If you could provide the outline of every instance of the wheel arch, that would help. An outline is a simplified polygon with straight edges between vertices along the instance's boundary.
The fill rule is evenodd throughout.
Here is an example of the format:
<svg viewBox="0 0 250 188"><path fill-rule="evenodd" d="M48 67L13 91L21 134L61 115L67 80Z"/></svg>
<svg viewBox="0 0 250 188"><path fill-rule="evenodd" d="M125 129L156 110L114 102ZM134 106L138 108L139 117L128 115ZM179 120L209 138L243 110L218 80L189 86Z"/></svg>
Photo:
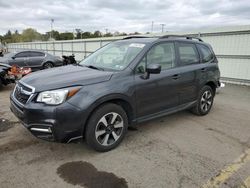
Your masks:
<svg viewBox="0 0 250 188"><path fill-rule="evenodd" d="M133 123L133 120L135 116L135 110L133 106L125 96L120 95L115 97L109 96L107 96L98 100L95 102L94 103L90 109L87 115L87 117L83 127L83 131L82 134L84 135L88 122L91 116L95 110L96 110L103 105L110 103L116 104L122 107L126 113L128 118L128 121L129 125Z"/></svg>
<svg viewBox="0 0 250 188"><path fill-rule="evenodd" d="M210 81L205 84L206 85L207 85L211 87L214 93L215 94L217 86L215 83L216 82Z"/></svg>
<svg viewBox="0 0 250 188"><path fill-rule="evenodd" d="M42 63L42 66L43 68L46 63L51 63L54 67L55 65L55 63L54 62L50 60L47 60Z"/></svg>

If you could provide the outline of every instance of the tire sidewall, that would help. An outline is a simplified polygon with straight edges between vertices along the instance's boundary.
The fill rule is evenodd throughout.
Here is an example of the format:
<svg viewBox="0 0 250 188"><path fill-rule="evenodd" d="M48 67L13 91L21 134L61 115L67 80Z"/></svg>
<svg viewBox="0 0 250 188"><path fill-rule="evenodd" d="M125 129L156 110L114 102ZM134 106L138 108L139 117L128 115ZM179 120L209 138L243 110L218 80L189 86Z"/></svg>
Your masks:
<svg viewBox="0 0 250 188"><path fill-rule="evenodd" d="M114 104L105 104L101 106L98 109L93 112L87 124L87 125L85 133L85 138L88 145L94 149L98 151L105 152L110 150L116 147L120 144L124 137L127 132L128 124L128 119L126 113L123 109L123 108L118 105ZM113 112L117 113L122 117L124 124L124 125L120 138L113 144L109 146L104 146L99 143L96 139L95 133L96 127L100 119L105 115L105 114Z"/></svg>

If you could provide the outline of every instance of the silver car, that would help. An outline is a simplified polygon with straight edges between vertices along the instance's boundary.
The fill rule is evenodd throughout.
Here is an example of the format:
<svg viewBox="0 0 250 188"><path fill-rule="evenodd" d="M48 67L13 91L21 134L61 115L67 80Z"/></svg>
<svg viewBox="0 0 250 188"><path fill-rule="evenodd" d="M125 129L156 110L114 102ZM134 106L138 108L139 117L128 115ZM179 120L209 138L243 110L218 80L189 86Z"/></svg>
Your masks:
<svg viewBox="0 0 250 188"><path fill-rule="evenodd" d="M0 63L3 63L11 65L17 65L20 67L30 67L34 72L34 70L38 70L50 68L63 65L62 59L61 58L50 54L46 52L41 51L29 50L24 50L26 51L22 51L5 54L3 57L0 57Z"/></svg>

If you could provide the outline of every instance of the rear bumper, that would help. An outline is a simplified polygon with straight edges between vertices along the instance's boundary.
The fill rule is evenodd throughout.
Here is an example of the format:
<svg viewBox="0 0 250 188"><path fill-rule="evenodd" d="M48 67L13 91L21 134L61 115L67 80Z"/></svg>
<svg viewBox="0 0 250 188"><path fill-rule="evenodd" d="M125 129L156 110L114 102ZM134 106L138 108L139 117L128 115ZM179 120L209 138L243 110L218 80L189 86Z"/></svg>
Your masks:
<svg viewBox="0 0 250 188"><path fill-rule="evenodd" d="M81 110L70 104L66 102L60 105L56 106L49 106L42 103L38 103L30 102L24 105L20 105L13 96L11 93L10 102L10 108L13 113L30 132L35 136L44 140L62 142L67 142L72 139L81 137L83 132L84 124L83 125L84 119L84 114Z"/></svg>

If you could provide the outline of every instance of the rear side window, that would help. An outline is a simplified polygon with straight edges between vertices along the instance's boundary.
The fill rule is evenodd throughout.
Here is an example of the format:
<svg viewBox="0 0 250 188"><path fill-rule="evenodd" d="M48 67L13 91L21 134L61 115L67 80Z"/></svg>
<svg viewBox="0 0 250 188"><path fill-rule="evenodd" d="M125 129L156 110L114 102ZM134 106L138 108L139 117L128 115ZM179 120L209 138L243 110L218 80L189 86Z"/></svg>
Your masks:
<svg viewBox="0 0 250 188"><path fill-rule="evenodd" d="M194 44L188 43L178 43L178 47L180 58L180 63L183 65L195 64L199 63L199 56L196 48Z"/></svg>
<svg viewBox="0 0 250 188"><path fill-rule="evenodd" d="M199 45L197 45L202 57L202 62L205 63L212 61L214 59L214 55L213 54L209 48L207 46L198 44Z"/></svg>
<svg viewBox="0 0 250 188"><path fill-rule="evenodd" d="M33 57L41 57L45 56L45 54L41 52L30 52L32 58Z"/></svg>

